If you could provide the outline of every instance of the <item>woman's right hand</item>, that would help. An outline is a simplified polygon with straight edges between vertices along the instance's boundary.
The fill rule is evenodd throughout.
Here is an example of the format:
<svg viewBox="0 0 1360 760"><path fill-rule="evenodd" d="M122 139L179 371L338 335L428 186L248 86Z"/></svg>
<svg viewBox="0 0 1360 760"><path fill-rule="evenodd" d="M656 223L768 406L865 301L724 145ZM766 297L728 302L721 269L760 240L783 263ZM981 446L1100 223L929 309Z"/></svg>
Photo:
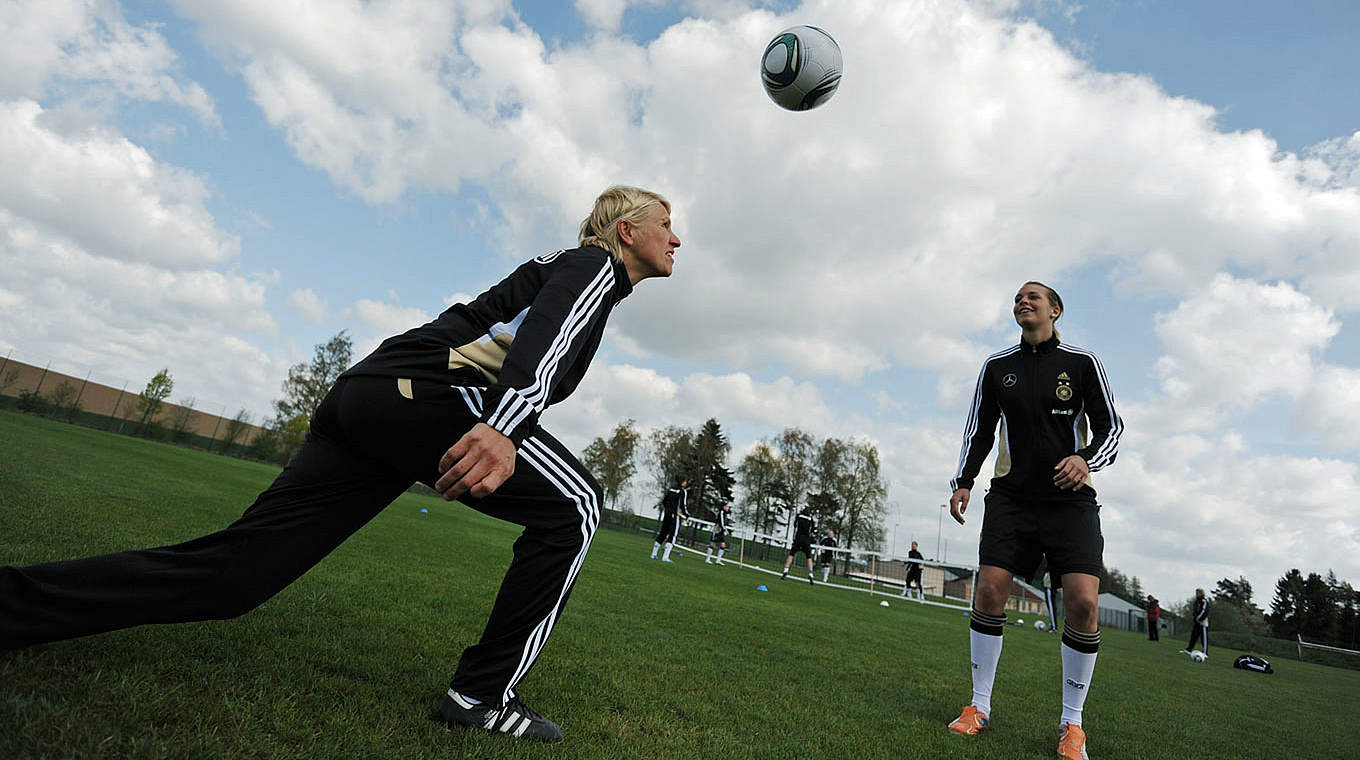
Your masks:
<svg viewBox="0 0 1360 760"><path fill-rule="evenodd" d="M961 525L965 523L964 514L967 508L970 496L970 489L964 488L960 488L953 493L950 499L949 505L952 518Z"/></svg>

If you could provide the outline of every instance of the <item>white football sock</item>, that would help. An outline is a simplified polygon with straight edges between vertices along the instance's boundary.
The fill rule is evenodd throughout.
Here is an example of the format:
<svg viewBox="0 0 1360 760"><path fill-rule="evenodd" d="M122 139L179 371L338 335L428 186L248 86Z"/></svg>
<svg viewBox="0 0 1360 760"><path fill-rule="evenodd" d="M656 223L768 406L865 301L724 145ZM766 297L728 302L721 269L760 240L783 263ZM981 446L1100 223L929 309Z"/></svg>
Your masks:
<svg viewBox="0 0 1360 760"><path fill-rule="evenodd" d="M1063 707L1060 723L1070 723L1078 726L1082 725L1082 713L1085 700L1087 696L1097 657L1100 636L1098 631L1088 634L1075 631L1064 625L1061 648L1060 646L1063 671Z"/></svg>
<svg viewBox="0 0 1360 760"><path fill-rule="evenodd" d="M1003 644L1002 628L1006 616L991 616L973 609L970 613L970 651L972 670L973 696L972 703L978 710L990 717L991 712L990 701L997 667Z"/></svg>
<svg viewBox="0 0 1360 760"><path fill-rule="evenodd" d="M668 560L672 549L674 544L669 542L665 544L663 553L662 558L664 560Z"/></svg>
<svg viewBox="0 0 1360 760"><path fill-rule="evenodd" d="M828 582L829 576L830 568L826 566L823 570L823 578L824 582Z"/></svg>
<svg viewBox="0 0 1360 760"><path fill-rule="evenodd" d="M725 549L724 549L719 548L717 555L717 559L720 563L722 559L725 552Z"/></svg>
<svg viewBox="0 0 1360 760"><path fill-rule="evenodd" d="M654 542L653 551L652 549L651 558L656 558L659 550L661 546L659 542Z"/></svg>

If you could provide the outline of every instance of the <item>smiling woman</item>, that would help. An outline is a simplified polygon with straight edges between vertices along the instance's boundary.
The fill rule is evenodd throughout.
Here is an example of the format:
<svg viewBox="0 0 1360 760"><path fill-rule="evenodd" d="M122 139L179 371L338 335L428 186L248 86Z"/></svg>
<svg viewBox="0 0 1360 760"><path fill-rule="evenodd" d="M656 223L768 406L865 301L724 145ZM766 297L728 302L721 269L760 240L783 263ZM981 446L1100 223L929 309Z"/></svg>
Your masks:
<svg viewBox="0 0 1360 760"><path fill-rule="evenodd" d="M558 726L524 705L515 691L534 664L567 601L600 519L601 488L570 451L537 423L541 411L571 395L591 362L612 308L644 278L670 276L678 240L671 230L669 203L658 194L632 187L611 187L600 196L582 228L580 247L534 257L474 300L454 305L430 322L384 341L374 352L342 375L313 415L307 442L275 481L235 523L216 533L178 545L23 567L0 567L0 650L148 624L231 618L250 611L300 577L418 480L488 515L525 526L480 642L465 650L438 713L444 722L550 742L562 738Z"/></svg>
<svg viewBox="0 0 1360 760"><path fill-rule="evenodd" d="M1097 600L1104 544L1090 473L1114 462L1122 429L1102 364L1093 353L1060 342L1054 323L1063 315L1063 301L1056 291L1032 280L1018 290L1011 311L1022 332L1021 343L988 357L979 376L950 501L952 517L962 525L976 475L993 444L993 434L1000 422L1000 452L988 495L980 542L977 588L970 617L973 700L948 729L969 736L989 727L991 693L1001 649L1006 604L1014 577L1031 578L1046 557L1052 578L1061 580L1066 614L1061 647L1064 681L1058 755L1076 760L1086 757L1082 712L1099 645Z"/></svg>

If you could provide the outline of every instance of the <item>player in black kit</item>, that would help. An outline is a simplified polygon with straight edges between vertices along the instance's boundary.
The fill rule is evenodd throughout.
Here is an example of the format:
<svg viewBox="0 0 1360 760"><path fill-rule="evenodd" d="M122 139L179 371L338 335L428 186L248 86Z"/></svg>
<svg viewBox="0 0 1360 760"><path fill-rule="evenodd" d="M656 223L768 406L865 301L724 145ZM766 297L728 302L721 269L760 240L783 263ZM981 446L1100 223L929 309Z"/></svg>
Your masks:
<svg viewBox="0 0 1360 760"><path fill-rule="evenodd" d="M687 503L687 479L682 477L676 479L675 483L662 498L662 515L659 528L654 540L651 558L656 559L659 551L663 550L662 561L668 563L673 562L670 557L678 529L678 522L680 517L688 518Z"/></svg>
<svg viewBox="0 0 1360 760"><path fill-rule="evenodd" d="M908 561L906 565L905 581L902 595L905 597L909 596L909 591L915 589L915 597L920 601L924 601L924 596L922 584L922 568L919 562ZM917 541L912 541L911 548L909 552L909 559L920 560L924 558L919 550Z"/></svg>
<svg viewBox="0 0 1360 760"><path fill-rule="evenodd" d="M962 525L975 478L993 443L994 430L1001 423L1000 446L981 531L977 585L970 618L973 701L949 727L958 734L976 734L988 726L992 686L1001 650L1004 608L1014 577L1031 578L1043 557L1064 589L1065 624L1060 647L1064 680L1058 751L1060 757L1086 759L1082 711L1098 652L1097 600L1103 555L1098 506L1089 475L1114 461L1122 428L1103 367L1093 353L1060 342L1054 323L1064 311L1060 296L1042 283L1027 282L1016 293L1012 312L1023 333L1020 343L987 358L981 370L972 403L950 501L951 515Z"/></svg>
<svg viewBox="0 0 1360 760"><path fill-rule="evenodd" d="M22 567L0 567L0 649L11 649L146 624L232 618L244 614L295 581L418 480L483 513L524 526L480 641L465 649L437 715L443 722L529 739L560 740L560 728L525 705L516 694L564 609L601 517L602 488L568 449L539 425L539 414L574 391L596 352L612 308L643 279L670 276L679 241L671 229L669 201L650 191L620 186L602 192L580 228L579 247L530 259L476 298L452 306L431 322L388 339L339 379L311 417L308 439L270 487L230 527L179 545Z"/></svg>
<svg viewBox="0 0 1360 760"><path fill-rule="evenodd" d="M718 520L712 532L706 558L706 565L714 562L713 553L716 546L717 550L716 564L721 565L725 564L722 559L726 548L726 537L731 531L731 503L723 505L718 514Z"/></svg>
<svg viewBox="0 0 1360 760"><path fill-rule="evenodd" d="M794 535L780 579L786 578L795 554L801 551L807 559L808 575L809 582L814 584L812 538L815 532L815 523L809 512L808 507L804 506L794 519Z"/></svg>
<svg viewBox="0 0 1360 760"><path fill-rule="evenodd" d="M824 547L820 556L820 562L823 574L824 583L829 582L829 574L831 570L834 558L834 553L833 549L838 545L834 530L828 528L825 534L819 542Z"/></svg>

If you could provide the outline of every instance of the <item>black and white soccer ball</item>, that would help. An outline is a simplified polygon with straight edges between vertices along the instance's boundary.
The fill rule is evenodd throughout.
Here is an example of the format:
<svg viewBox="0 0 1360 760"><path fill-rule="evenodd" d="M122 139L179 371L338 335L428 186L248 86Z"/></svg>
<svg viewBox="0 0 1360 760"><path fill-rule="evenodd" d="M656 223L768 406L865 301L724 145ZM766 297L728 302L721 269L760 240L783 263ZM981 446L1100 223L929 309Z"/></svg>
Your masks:
<svg viewBox="0 0 1360 760"><path fill-rule="evenodd" d="M778 106L793 111L805 111L825 103L837 91L843 71L841 51L835 40L825 31L814 26L800 25L786 29L774 37L766 47L761 62L762 83L767 94Z"/></svg>
<svg viewBox="0 0 1360 760"><path fill-rule="evenodd" d="M1200 663L1207 661L1207 655L1203 652L1199 650L1190 651L1190 658L1193 662Z"/></svg>

